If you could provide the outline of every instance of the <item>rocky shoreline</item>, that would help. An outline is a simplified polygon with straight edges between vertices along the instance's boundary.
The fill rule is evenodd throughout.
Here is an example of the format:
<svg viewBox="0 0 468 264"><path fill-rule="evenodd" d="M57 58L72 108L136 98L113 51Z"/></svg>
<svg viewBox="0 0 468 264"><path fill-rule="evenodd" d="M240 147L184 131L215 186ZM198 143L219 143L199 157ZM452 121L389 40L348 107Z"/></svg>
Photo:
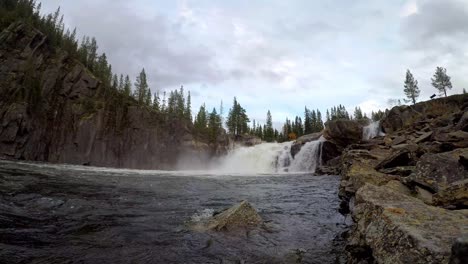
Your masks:
<svg viewBox="0 0 468 264"><path fill-rule="evenodd" d="M456 95L416 104L412 106L400 106L392 108L381 121L382 130L386 135L367 140L362 140L363 123L356 121L339 120L327 122L324 134L333 150L343 152L340 156L323 161L323 166L319 169L318 173L337 172L342 175L339 193L342 203L340 210L343 214L350 214L355 223L347 236L347 253L350 263L467 263L468 259L467 245L468 229L468 95ZM327 149L323 149L323 154L328 155Z"/></svg>

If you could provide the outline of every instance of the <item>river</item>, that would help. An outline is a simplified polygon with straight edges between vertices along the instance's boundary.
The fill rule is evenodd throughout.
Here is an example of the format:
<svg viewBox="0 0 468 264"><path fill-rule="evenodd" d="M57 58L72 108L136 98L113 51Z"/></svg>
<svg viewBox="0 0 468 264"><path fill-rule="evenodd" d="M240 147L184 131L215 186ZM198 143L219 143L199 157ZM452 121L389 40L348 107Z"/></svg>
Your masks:
<svg viewBox="0 0 468 264"><path fill-rule="evenodd" d="M343 245L341 235L347 228L344 217L338 213L339 200L337 195L339 176L313 176L309 173L263 173L257 174L241 173L237 174L189 171L147 171L98 168L79 166L0 161L0 263L322 263L342 263ZM257 229L226 232L195 232L187 228L187 221L195 221L211 213L228 207L244 199L249 201L258 211L267 224Z"/></svg>

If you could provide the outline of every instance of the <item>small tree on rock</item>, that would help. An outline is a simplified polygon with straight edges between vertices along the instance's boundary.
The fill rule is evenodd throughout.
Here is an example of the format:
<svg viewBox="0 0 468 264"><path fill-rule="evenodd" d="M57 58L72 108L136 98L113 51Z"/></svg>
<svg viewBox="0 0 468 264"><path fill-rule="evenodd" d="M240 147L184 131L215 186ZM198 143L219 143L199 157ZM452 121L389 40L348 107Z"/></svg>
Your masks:
<svg viewBox="0 0 468 264"><path fill-rule="evenodd" d="M451 89L452 85L450 80L451 78L447 75L446 70L445 68L441 67L437 67L434 75L432 79L431 77L432 85L437 89L438 89L441 94L444 93L446 98L447 96L447 89Z"/></svg>
<svg viewBox="0 0 468 264"><path fill-rule="evenodd" d="M404 84L404 92L407 98L408 98L407 102L411 102L414 104L416 103L416 99L419 97L420 91L418 87L418 81L414 79L414 78L410 70L407 70L406 74L406 78Z"/></svg>

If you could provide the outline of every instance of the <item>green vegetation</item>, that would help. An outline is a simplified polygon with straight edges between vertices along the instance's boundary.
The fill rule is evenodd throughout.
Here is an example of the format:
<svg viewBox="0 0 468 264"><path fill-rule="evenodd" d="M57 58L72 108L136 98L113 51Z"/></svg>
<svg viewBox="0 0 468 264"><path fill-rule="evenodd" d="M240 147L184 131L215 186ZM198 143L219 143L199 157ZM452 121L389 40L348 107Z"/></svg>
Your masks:
<svg viewBox="0 0 468 264"><path fill-rule="evenodd" d="M405 100L408 102L412 102L414 104L416 103L416 99L419 97L420 91L418 87L418 81L414 79L414 78L410 70L407 70L406 74L406 78L404 84L404 92L406 96L409 100Z"/></svg>
<svg viewBox="0 0 468 264"><path fill-rule="evenodd" d="M433 78L431 78L432 84L440 93L445 95L446 98L447 96L447 89L451 89L452 88L451 79L447 74L445 68L441 67L437 67L435 72Z"/></svg>

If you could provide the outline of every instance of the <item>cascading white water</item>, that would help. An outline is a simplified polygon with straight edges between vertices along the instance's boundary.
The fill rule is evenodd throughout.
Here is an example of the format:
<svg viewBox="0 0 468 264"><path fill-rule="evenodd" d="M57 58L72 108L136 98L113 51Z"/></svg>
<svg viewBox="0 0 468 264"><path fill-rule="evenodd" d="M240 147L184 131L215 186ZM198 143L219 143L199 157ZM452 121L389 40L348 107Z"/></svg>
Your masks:
<svg viewBox="0 0 468 264"><path fill-rule="evenodd" d="M284 143L265 143L249 147L241 147L233 149L229 154L221 159L216 167L217 171L225 172L232 173L230 172L241 173L274 173L278 171L276 166L280 167L288 163L287 155L290 155L291 142L286 142Z"/></svg>
<svg viewBox="0 0 468 264"><path fill-rule="evenodd" d="M321 157L321 145L326 140L322 137L318 140L306 143L296 155L294 159L291 154L291 148L292 142L278 143L265 143L249 147L241 147L233 149L229 154L218 161L214 169L216 171L227 173L261 173L296 172L314 172L316 168L320 165Z"/></svg>
<svg viewBox="0 0 468 264"><path fill-rule="evenodd" d="M372 122L368 125L364 127L363 128L363 137L362 135L363 140L369 140L378 136L385 136L385 135L382 131L381 132L380 121L374 121L376 122Z"/></svg>
<svg viewBox="0 0 468 264"><path fill-rule="evenodd" d="M322 148L321 147L323 142L326 141L323 136L318 139L319 140L308 142L302 147L299 153L297 153L289 168L289 172L315 172L316 168L321 164L321 152Z"/></svg>

